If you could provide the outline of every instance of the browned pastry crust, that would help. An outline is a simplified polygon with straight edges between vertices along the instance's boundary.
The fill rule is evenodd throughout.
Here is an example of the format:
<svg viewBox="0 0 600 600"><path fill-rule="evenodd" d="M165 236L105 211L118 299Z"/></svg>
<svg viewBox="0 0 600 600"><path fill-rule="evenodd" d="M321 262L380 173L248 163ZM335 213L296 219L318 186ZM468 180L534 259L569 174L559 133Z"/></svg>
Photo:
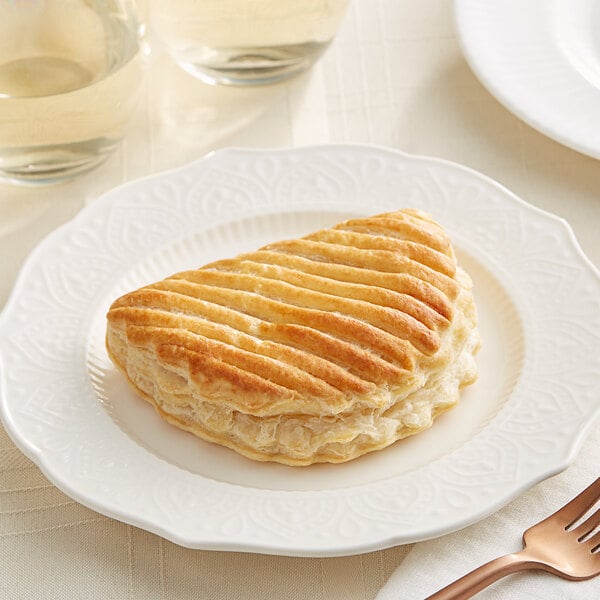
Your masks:
<svg viewBox="0 0 600 600"><path fill-rule="evenodd" d="M470 278L457 266L453 248L444 230L425 213L409 209L346 222L295 240L285 240L235 258L221 260L192 271L186 271L117 298L108 312L107 350L140 395L154 405L164 419L207 440L225 445L251 458L293 465L346 461L429 427L437 414L457 403L460 389L477 378L473 356L479 345Z"/></svg>

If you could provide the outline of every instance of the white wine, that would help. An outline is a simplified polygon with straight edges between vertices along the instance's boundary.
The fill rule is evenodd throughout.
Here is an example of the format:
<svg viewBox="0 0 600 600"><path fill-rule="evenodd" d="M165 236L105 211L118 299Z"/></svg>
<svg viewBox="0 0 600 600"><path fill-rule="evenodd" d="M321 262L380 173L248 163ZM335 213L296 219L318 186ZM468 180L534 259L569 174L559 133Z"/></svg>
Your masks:
<svg viewBox="0 0 600 600"><path fill-rule="evenodd" d="M135 106L141 83L141 60L138 42L137 25L116 2L96 2L104 10L94 10L94 2L81 2L72 0L27 2L16 0L12 9L3 9L0 25L0 177L23 182L47 182L72 176L95 166L104 160L120 141L126 124Z"/></svg>
<svg viewBox="0 0 600 600"><path fill-rule="evenodd" d="M186 70L210 83L270 83L300 72L313 64L333 39L349 0L168 0L154 0L152 7L152 25L172 56Z"/></svg>

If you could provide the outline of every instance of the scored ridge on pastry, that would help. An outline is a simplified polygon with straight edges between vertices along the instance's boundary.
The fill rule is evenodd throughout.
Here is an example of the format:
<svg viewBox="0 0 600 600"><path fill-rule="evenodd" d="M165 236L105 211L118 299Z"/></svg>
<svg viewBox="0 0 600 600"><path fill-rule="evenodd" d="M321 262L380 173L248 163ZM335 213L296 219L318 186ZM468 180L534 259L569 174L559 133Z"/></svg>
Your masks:
<svg viewBox="0 0 600 600"><path fill-rule="evenodd" d="M391 213L354 219L300 238L270 244L256 251L211 263L197 270L182 272L117 298L108 311L107 348L110 356L135 388L169 422L204 439L229 447L252 459L295 465L347 461L430 427L437 415L456 404L461 388L475 381L477 373L474 357L480 343L470 277L457 265L453 248L443 228L426 213L410 208Z"/></svg>

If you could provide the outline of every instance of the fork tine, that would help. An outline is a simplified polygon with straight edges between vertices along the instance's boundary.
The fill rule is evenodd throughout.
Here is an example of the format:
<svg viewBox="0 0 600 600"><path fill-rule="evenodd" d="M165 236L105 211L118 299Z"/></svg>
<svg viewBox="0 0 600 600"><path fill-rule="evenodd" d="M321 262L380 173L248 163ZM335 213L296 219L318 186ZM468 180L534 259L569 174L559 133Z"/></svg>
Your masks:
<svg viewBox="0 0 600 600"><path fill-rule="evenodd" d="M570 531L574 534L579 538L580 538L588 534L596 527L600 524L600 509L598 509L587 519L575 528Z"/></svg>
<svg viewBox="0 0 600 600"><path fill-rule="evenodd" d="M588 544L591 548L592 550L598 546L598 557L600 561L600 531L591 536L588 540L587 539L584 543Z"/></svg>
<svg viewBox="0 0 600 600"><path fill-rule="evenodd" d="M563 507L557 511L546 520L557 518L561 521L566 529L570 526L588 510L591 508L600 497L600 478L598 478L588 487L579 494Z"/></svg>

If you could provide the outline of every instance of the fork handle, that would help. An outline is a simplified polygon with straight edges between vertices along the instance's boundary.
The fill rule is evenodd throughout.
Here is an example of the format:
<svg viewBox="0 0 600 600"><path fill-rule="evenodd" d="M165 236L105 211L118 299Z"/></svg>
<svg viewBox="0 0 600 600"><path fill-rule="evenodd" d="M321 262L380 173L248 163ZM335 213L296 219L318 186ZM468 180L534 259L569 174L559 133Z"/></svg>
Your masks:
<svg viewBox="0 0 600 600"><path fill-rule="evenodd" d="M427 598L425 600L466 600L504 576L519 571L534 568L539 568L539 563L527 556L525 551L502 556L486 563L460 578Z"/></svg>

